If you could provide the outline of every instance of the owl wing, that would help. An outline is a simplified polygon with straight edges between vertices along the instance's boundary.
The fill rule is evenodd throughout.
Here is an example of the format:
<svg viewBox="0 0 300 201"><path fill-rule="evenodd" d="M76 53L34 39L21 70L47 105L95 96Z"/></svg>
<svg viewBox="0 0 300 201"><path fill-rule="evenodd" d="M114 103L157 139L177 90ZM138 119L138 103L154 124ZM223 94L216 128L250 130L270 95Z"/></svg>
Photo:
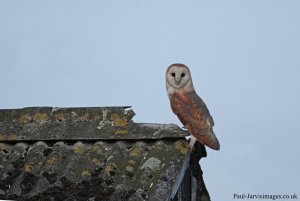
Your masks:
<svg viewBox="0 0 300 201"><path fill-rule="evenodd" d="M219 150L220 146L218 140L215 135L212 128L214 124L213 118L211 116L208 109L202 99L194 92L190 92L182 96L176 95L172 98L171 105L173 112L177 115L179 119L182 123L195 138L203 144L213 149Z"/></svg>

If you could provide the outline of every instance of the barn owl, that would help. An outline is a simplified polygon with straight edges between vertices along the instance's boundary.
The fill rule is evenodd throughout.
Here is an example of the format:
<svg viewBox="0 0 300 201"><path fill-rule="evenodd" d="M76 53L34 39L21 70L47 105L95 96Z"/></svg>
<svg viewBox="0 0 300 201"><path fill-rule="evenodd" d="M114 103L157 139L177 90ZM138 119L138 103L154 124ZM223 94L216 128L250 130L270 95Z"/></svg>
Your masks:
<svg viewBox="0 0 300 201"><path fill-rule="evenodd" d="M213 127L214 123L213 119L210 114L208 109L202 99L197 95L193 86L192 80L189 68L185 65L176 63L169 66L166 72L166 87L172 111L176 114L181 122L192 136L190 143L190 148L192 149L196 140L205 145L213 149L218 150L220 149L220 145L213 131Z"/></svg>

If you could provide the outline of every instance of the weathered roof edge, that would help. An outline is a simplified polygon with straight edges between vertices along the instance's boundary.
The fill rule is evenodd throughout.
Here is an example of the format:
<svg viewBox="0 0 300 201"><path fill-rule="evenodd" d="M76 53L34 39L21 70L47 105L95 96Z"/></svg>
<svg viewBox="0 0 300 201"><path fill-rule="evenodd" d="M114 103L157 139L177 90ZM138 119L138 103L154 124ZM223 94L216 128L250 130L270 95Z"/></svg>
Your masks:
<svg viewBox="0 0 300 201"><path fill-rule="evenodd" d="M0 109L0 142L19 141L37 141L41 140L45 141L54 140L124 140L150 139L183 138L189 134L174 124L137 123L133 122L132 119L135 114L130 106L123 106L119 107L88 107L68 108L46 107L33 107L18 109Z"/></svg>

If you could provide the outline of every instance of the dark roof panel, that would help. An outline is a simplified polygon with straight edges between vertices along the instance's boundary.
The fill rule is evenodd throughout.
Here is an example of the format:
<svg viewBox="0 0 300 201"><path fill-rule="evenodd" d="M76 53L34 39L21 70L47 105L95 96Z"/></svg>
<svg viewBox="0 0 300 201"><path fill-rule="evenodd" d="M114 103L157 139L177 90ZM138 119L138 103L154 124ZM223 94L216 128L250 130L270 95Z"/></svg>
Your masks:
<svg viewBox="0 0 300 201"><path fill-rule="evenodd" d="M146 143L142 141L120 141L112 142L98 141L94 143L84 142L77 142L74 144L68 144L64 142L58 142L52 145L44 142L37 142L33 144L20 143L13 145L4 143L0 143L0 184L0 198L4 198L4 193L9 199L22 198L33 198L40 199L44 196L54 196L56 192L62 189L69 189L69 191L64 193L62 199L73 197L78 200L81 197L89 197L98 200L126 200L130 198L149 199L154 196L156 201L159 194L160 200L166 200L168 195L162 192L170 192L183 163L188 153L188 145L185 140L167 141L158 140Z"/></svg>

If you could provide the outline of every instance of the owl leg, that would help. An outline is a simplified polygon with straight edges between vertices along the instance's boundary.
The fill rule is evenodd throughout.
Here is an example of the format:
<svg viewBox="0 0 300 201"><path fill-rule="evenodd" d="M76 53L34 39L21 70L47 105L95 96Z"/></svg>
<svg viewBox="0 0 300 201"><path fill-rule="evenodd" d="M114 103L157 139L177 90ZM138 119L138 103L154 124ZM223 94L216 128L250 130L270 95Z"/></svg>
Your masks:
<svg viewBox="0 0 300 201"><path fill-rule="evenodd" d="M190 141L189 146L190 150L193 150L194 145L196 141L196 138L193 136L192 135Z"/></svg>

